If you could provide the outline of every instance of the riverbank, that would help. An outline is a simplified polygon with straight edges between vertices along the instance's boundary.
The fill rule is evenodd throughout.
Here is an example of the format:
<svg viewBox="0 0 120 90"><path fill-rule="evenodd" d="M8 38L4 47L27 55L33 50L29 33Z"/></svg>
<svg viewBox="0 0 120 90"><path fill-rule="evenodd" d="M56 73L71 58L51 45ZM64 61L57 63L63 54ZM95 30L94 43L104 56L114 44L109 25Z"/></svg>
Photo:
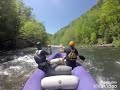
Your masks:
<svg viewBox="0 0 120 90"><path fill-rule="evenodd" d="M114 47L114 45L112 44L104 44L100 45L94 45L94 47Z"/></svg>
<svg viewBox="0 0 120 90"><path fill-rule="evenodd" d="M103 48L110 47L114 47L114 45L112 44L107 44L97 45L99 44L89 45L84 44L82 45L76 45L76 47L81 48L96 48L105 47Z"/></svg>

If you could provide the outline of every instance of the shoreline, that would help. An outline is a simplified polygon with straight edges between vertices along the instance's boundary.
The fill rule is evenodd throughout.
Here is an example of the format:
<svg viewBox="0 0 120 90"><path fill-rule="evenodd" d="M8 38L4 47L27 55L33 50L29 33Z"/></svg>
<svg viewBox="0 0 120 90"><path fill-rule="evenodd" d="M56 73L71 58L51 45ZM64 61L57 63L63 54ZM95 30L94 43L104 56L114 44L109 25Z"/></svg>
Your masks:
<svg viewBox="0 0 120 90"><path fill-rule="evenodd" d="M92 45L88 45L82 44L84 45L76 45L76 47L85 48L103 48L101 47L105 48L110 47L116 47L112 44L104 44L100 45L96 44Z"/></svg>
<svg viewBox="0 0 120 90"><path fill-rule="evenodd" d="M114 47L113 44L103 44L101 45L94 45L94 47Z"/></svg>
<svg viewBox="0 0 120 90"><path fill-rule="evenodd" d="M104 44L100 45L96 44L92 45L87 45L83 44L83 45L78 44L78 45L75 46L78 47L85 48L98 47L114 47L114 45L112 44ZM60 45L50 45L53 47L58 47L59 49ZM65 44L65 46L66 46L66 45Z"/></svg>
<svg viewBox="0 0 120 90"><path fill-rule="evenodd" d="M96 44L92 45L88 45L82 44L84 45L76 45L76 47L86 48L97 47L114 47L113 44L104 44L100 45ZM0 50L0 53L11 51L19 50L23 49L32 48L36 48L34 46L32 47L27 47L21 48L17 48L5 50ZM61 48L60 47L62 46L60 45L51 45L51 47ZM65 46L66 48L66 45Z"/></svg>

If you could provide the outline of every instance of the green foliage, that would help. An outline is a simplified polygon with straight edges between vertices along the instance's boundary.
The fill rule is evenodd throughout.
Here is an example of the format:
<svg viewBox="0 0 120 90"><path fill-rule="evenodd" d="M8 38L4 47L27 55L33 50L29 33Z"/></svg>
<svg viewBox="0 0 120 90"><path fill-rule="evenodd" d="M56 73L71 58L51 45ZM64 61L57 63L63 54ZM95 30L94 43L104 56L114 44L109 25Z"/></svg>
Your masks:
<svg viewBox="0 0 120 90"><path fill-rule="evenodd" d="M113 41L112 44L116 47L120 47L120 38L117 38L113 37Z"/></svg>
<svg viewBox="0 0 120 90"><path fill-rule="evenodd" d="M20 22L18 15L18 13L16 9L16 1L14 0L0 0L0 41L2 41L10 39L14 39L16 36L19 30L19 26Z"/></svg>
<svg viewBox="0 0 120 90"><path fill-rule="evenodd" d="M94 32L92 33L91 34L91 39L90 37L91 43L92 44L94 44L96 40L96 33Z"/></svg>
<svg viewBox="0 0 120 90"><path fill-rule="evenodd" d="M53 43L51 42L54 41L53 39L53 35L48 33L47 32L47 36L48 38L46 43L49 44Z"/></svg>
<svg viewBox="0 0 120 90"><path fill-rule="evenodd" d="M4 46L6 45L6 47L9 46L5 44L6 42L10 42L10 44L14 42L12 41L17 42L15 41L19 39L17 38L23 39L19 41L22 41L26 39L27 40L31 40L35 42L36 41L41 41L45 45L48 40L48 34L46 33L44 25L41 23L40 23L36 20L35 19L32 14L32 9L24 5L24 3L20 0L0 0L0 50ZM11 46L15 46L15 42L14 45Z"/></svg>
<svg viewBox="0 0 120 90"><path fill-rule="evenodd" d="M99 46L100 45L104 44L103 39L99 38L98 41Z"/></svg>
<svg viewBox="0 0 120 90"><path fill-rule="evenodd" d="M87 36L84 40L85 45L86 44L89 44L89 38Z"/></svg>
<svg viewBox="0 0 120 90"><path fill-rule="evenodd" d="M73 21L67 26L58 31L55 35L55 42L57 43L61 43L61 40L59 40L60 36L62 37L62 44L63 42L65 45L68 41L73 40L77 42L79 44L107 44L117 41L115 42L119 42L119 40L113 40L113 37L120 38L119 35L120 37L120 0L97 0L97 4L83 15Z"/></svg>
<svg viewBox="0 0 120 90"><path fill-rule="evenodd" d="M42 24L35 21L28 21L26 22L25 22L23 26L22 26L20 31L22 36L23 36L23 38L27 39L25 38L32 40L33 41L37 41L35 40L40 41L41 41L43 45L44 44L47 42L45 42L47 39L47 35L45 31L45 29Z"/></svg>
<svg viewBox="0 0 120 90"><path fill-rule="evenodd" d="M115 40L114 42L113 40L113 45L116 47L120 47L120 40Z"/></svg>

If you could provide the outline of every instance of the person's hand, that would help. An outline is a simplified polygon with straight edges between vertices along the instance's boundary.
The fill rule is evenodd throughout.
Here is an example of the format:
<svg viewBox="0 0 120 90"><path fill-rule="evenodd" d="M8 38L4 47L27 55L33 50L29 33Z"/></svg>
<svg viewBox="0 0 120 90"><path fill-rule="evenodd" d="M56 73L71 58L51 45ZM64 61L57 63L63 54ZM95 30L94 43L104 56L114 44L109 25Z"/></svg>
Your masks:
<svg viewBox="0 0 120 90"><path fill-rule="evenodd" d="M50 61L47 60L47 65L50 66Z"/></svg>
<svg viewBox="0 0 120 90"><path fill-rule="evenodd" d="M51 45L48 45L48 48L51 48Z"/></svg>
<svg viewBox="0 0 120 90"><path fill-rule="evenodd" d="M85 57L81 55L79 55L79 58L83 60L84 62L85 58Z"/></svg>

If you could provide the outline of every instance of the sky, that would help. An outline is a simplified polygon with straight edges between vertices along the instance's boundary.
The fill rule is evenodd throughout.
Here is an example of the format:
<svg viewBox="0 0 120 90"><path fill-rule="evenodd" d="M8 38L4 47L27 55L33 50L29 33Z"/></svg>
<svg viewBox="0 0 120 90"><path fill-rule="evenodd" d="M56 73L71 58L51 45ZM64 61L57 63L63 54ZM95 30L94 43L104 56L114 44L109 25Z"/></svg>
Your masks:
<svg viewBox="0 0 120 90"><path fill-rule="evenodd" d="M87 11L94 5L96 4L96 0L24 0L25 5L30 7L33 8L33 14L37 20L41 22L45 25L46 31L47 32L53 34L55 33L62 28L66 26L72 21L83 14Z"/></svg>

